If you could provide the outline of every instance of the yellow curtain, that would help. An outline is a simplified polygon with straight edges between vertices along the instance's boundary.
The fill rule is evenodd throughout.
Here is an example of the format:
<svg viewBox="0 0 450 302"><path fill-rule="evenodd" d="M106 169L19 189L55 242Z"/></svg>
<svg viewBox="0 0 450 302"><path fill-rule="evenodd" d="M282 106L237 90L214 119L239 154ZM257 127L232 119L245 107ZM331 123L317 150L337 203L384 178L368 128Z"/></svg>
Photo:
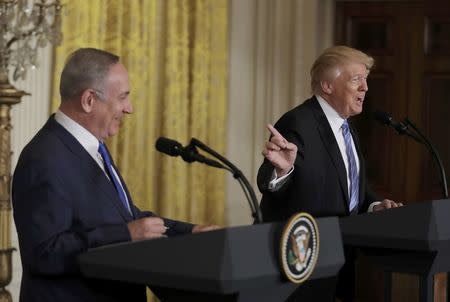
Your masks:
<svg viewBox="0 0 450 302"><path fill-rule="evenodd" d="M224 224L224 171L204 166L198 163L186 164L182 160L157 153L153 147L158 136L166 136L187 144L191 137L196 137L220 153L224 154L226 121L228 32L227 25L228 1L223 0L91 0L87 1L66 1L62 23L63 42L55 51L55 61L53 83L52 112L59 106L59 77L67 55L79 47L93 47L108 50L120 56L130 75L131 98L135 112L126 119L119 134L108 143L110 150L129 188L135 203L142 209L155 211L163 216L198 223Z"/></svg>

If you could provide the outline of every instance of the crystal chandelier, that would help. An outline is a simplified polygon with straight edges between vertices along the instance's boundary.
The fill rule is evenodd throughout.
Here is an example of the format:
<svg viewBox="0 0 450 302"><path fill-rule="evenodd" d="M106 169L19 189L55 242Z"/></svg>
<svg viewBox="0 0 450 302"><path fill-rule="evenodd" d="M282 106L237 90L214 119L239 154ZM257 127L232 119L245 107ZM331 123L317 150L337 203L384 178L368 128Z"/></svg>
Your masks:
<svg viewBox="0 0 450 302"><path fill-rule="evenodd" d="M0 72L6 73L10 70L13 70L13 80L24 79L28 68L34 69L38 66L37 57L37 48L44 47L49 43L57 46L61 42L62 36L60 29L61 17L61 5L59 0L0 0Z"/></svg>

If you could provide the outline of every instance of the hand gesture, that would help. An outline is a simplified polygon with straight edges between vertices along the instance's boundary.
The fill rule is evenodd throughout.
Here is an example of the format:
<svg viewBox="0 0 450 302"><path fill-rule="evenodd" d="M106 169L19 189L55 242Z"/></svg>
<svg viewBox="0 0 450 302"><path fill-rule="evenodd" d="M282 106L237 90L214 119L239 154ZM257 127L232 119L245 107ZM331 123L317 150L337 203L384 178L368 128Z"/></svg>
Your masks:
<svg viewBox="0 0 450 302"><path fill-rule="evenodd" d="M144 218L138 219L128 223L128 227L132 241L155 238L165 237L164 233L165 233L167 229L164 225L163 219L156 217L146 217Z"/></svg>
<svg viewBox="0 0 450 302"><path fill-rule="evenodd" d="M297 146L294 144L289 142L269 123L267 127L272 135L270 139L265 145L263 149L262 154L266 159L270 161L275 168L278 177L282 176L288 173L293 166L296 158L297 152Z"/></svg>
<svg viewBox="0 0 450 302"><path fill-rule="evenodd" d="M378 211L393 208L400 207L404 205L401 202L397 203L392 200L386 199L384 199L381 203L373 207L373 211Z"/></svg>

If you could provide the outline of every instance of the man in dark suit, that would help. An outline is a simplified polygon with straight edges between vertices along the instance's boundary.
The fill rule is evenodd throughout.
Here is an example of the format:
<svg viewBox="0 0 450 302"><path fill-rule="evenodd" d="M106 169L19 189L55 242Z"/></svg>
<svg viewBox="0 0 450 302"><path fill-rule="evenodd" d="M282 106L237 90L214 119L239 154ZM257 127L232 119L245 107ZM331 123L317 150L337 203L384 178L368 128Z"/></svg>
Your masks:
<svg viewBox="0 0 450 302"><path fill-rule="evenodd" d="M125 184L107 151L104 141L118 132L122 118L133 111L129 96L130 91L127 72L117 56L101 50L87 48L75 51L68 59L62 73L60 86L61 104L58 111L52 116L21 153L13 178L12 200L23 268L20 301L146 301L146 288L142 286L112 281L89 280L83 277L77 264L77 256L88 249L114 243L178 235L215 229L215 226L200 226L159 217L151 212L141 212L134 204Z"/></svg>
<svg viewBox="0 0 450 302"><path fill-rule="evenodd" d="M343 46L336 46L325 50L317 59L311 69L311 85L314 96L282 116L275 126L268 125L271 135L262 152L265 158L258 174L258 185L263 195L261 206L264 221L274 221L285 220L297 212L307 212L317 217L324 216L344 216L396 207L403 205L388 199L380 200L369 189L365 175L365 165L356 134L347 121L350 117L361 113L365 95L368 89L367 78L374 61L371 57L362 52L352 48ZM353 269L351 251L346 250L346 263L341 272L340 284L337 289L337 296L346 301L353 301ZM317 288L305 295L312 299L319 292Z"/></svg>

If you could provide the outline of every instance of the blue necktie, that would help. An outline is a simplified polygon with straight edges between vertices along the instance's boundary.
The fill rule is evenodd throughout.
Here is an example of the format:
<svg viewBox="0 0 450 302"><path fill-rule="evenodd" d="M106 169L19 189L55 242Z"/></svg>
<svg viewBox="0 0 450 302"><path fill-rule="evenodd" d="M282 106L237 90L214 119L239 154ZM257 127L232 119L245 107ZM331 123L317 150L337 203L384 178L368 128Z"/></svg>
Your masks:
<svg viewBox="0 0 450 302"><path fill-rule="evenodd" d="M351 212L357 205L359 197L359 178L357 168L356 161L353 150L352 143L352 139L347 120L346 119L342 125L342 132L344 139L349 168L350 188L350 203L349 208Z"/></svg>
<svg viewBox="0 0 450 302"><path fill-rule="evenodd" d="M99 146L98 150L103 159L104 165L108 175L109 175L110 179L113 183L116 190L118 194L120 199L127 210L131 213L130 207L126 197L125 191L124 190L120 183L120 180L113 171L112 166L111 159L108 152L105 144L101 142L99 142Z"/></svg>

